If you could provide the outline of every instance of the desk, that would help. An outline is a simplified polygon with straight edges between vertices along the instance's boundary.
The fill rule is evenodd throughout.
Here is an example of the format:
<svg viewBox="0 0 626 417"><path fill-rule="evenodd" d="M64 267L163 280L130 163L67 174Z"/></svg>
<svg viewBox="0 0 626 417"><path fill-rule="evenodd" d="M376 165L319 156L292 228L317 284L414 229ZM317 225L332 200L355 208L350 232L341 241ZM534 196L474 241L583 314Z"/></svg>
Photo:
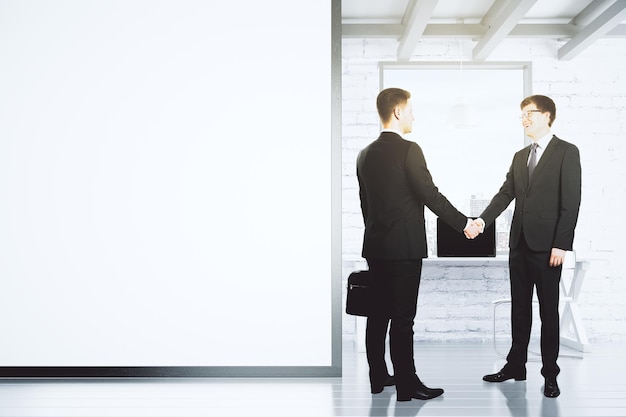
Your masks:
<svg viewBox="0 0 626 417"><path fill-rule="evenodd" d="M581 260L576 260L573 253L568 252L561 280L561 345L583 352L589 352L589 345L577 302L580 294L585 275L589 262ZM480 267L486 273L493 268L499 268L498 274L483 278L489 283L489 288L502 294L509 292L508 272L508 257L503 256L488 258L439 258L435 257L424 259L424 267L448 268L449 267L468 272L465 268L477 268L480 275ZM365 339L366 319L361 317L355 317L355 342L358 352L365 352ZM479 293L480 297L476 302L485 307L492 304L494 299L498 298L497 293L494 298L492 292ZM356 259L344 267L349 271L368 268L366 264L362 259ZM482 317L485 325L491 318L491 314ZM428 299L430 293L426 292L421 297ZM489 335L490 330L487 324L485 337ZM423 276L422 280L427 280L428 276ZM498 282L497 286L493 286Z"/></svg>
<svg viewBox="0 0 626 417"><path fill-rule="evenodd" d="M498 282L495 287L501 287L508 292L508 279L504 280L506 269L508 265L508 256L498 256L494 257L432 257L423 259L422 280L420 292L420 307L418 306L418 321L432 323L423 318L428 311L428 301L432 296L432 292L427 288L422 288L429 282L438 281L440 277L429 273L429 271L449 275L455 277L448 280L453 283L465 281L462 275L466 274L477 281ZM355 342L358 352L365 352L365 339L366 319L361 317L355 317ZM479 293L480 297L473 300L475 309L477 304L487 307L495 297L486 291ZM346 265L346 272L367 268L367 264L359 259L355 259ZM481 318L488 324L491 316L488 312ZM481 337L488 337L489 331L487 327ZM420 333L419 338L428 338L428 334ZM497 276L492 275L489 271L498 270ZM447 324L443 323L438 326L445 328ZM495 286L491 284L487 286L493 290ZM454 293L450 292L448 296L455 297ZM447 271L441 271L442 267ZM431 285L430 290L434 289Z"/></svg>

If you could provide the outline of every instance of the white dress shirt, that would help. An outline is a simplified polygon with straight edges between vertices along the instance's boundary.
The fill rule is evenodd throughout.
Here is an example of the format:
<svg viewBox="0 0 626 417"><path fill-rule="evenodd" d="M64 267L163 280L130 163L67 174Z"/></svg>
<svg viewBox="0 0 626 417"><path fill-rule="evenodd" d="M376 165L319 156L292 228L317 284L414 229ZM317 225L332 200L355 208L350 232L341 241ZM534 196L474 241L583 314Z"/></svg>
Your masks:
<svg viewBox="0 0 626 417"><path fill-rule="evenodd" d="M381 132L388 132L395 133L404 138L404 136L400 131L392 129L382 129Z"/></svg>

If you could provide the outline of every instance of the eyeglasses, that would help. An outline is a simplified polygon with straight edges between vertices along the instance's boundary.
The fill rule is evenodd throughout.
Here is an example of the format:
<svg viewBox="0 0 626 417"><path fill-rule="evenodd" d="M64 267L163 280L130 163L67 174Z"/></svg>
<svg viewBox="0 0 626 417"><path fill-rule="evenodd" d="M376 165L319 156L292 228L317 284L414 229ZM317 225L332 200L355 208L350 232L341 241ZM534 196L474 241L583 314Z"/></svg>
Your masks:
<svg viewBox="0 0 626 417"><path fill-rule="evenodd" d="M520 121L526 118L530 118L531 117L533 112L537 112L542 113L542 111L540 110L530 110L523 112L519 117Z"/></svg>

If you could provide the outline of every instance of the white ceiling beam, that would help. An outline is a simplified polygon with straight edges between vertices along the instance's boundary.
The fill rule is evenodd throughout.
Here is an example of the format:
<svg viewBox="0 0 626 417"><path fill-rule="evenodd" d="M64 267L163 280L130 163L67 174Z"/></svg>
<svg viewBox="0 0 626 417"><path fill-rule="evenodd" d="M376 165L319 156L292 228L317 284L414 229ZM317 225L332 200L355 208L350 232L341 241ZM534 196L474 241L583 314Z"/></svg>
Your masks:
<svg viewBox="0 0 626 417"><path fill-rule="evenodd" d="M543 24L539 23L535 24L526 24L522 23L515 26L508 36L512 38L538 38L561 39L573 37L577 32L577 28L571 24Z"/></svg>
<svg viewBox="0 0 626 417"><path fill-rule="evenodd" d="M421 0L416 2L411 2L409 6L413 6L405 26L405 31L400 40L397 55L399 61L405 60L409 60L432 15L439 0Z"/></svg>
<svg viewBox="0 0 626 417"><path fill-rule="evenodd" d="M577 26L584 27L591 23L594 20L614 2L611 0L594 0L586 6L580 13L571 20L571 23Z"/></svg>
<svg viewBox="0 0 626 417"><path fill-rule="evenodd" d="M358 38L362 37L369 38L393 38L398 39L403 32L404 28L401 24L365 24L357 23L359 24L349 23L351 24L342 23L342 37L347 38Z"/></svg>
<svg viewBox="0 0 626 417"><path fill-rule="evenodd" d="M569 24L537 24L517 24L506 37L511 38L543 38L560 39L573 37L577 32L576 27ZM486 35L487 28L481 24L431 24L426 27L422 37L431 37L449 38L447 37L479 39Z"/></svg>
<svg viewBox="0 0 626 417"><path fill-rule="evenodd" d="M514 27L507 37L512 38L534 38L567 39L573 38L581 29L571 24L545 24L537 23L527 24L521 23ZM342 37L347 38L393 38L398 39L403 35L404 27L400 24L383 24L343 23L342 28ZM480 39L485 35L487 28L480 24L428 24L422 35L423 38L461 38ZM615 37L626 37L626 24L620 24L605 34L604 38Z"/></svg>
<svg viewBox="0 0 626 417"><path fill-rule="evenodd" d="M472 38L477 39L482 37L485 32L485 27L479 24L429 24L425 29L422 37L437 37L446 38L450 37L459 38Z"/></svg>
<svg viewBox="0 0 626 417"><path fill-rule="evenodd" d="M607 33L604 37L626 37L626 24L620 24L615 28Z"/></svg>
<svg viewBox="0 0 626 417"><path fill-rule="evenodd" d="M598 17L578 33L569 41L558 50L558 56L559 60L569 60L575 57L594 42L619 25L626 17L626 0L618 0Z"/></svg>
<svg viewBox="0 0 626 417"><path fill-rule="evenodd" d="M417 0L409 0L409 1L405 9L401 22L402 25L406 27L412 15L417 3Z"/></svg>
<svg viewBox="0 0 626 417"><path fill-rule="evenodd" d="M491 23L484 36L473 49L473 59L480 61L485 59L512 30L532 7L538 0L512 0L507 3L505 7L499 10L498 16L489 19ZM495 5L491 7L502 7Z"/></svg>
<svg viewBox="0 0 626 417"><path fill-rule="evenodd" d="M504 9L507 5L508 1L495 1L490 8L483 17L480 23L486 27L489 27L495 23L497 19L502 13Z"/></svg>

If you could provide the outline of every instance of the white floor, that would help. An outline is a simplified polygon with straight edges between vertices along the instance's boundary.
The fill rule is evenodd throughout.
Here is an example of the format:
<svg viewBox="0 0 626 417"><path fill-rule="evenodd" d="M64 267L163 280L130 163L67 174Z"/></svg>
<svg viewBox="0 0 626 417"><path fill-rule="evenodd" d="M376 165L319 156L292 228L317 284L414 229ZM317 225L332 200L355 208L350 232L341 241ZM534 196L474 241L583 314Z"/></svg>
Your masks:
<svg viewBox="0 0 626 417"><path fill-rule="evenodd" d="M395 402L395 388L386 388L382 394L370 395L365 354L357 352L353 343L348 341L344 343L343 378L267 378L253 379L221 378L192 380L124 381L65 381L45 382L8 380L0 381L0 416L90 417L95 416L198 416L243 417L270 416L274 417L327 416L544 416L554 417L599 416L626 416L626 376L625 345L602 344L592 346L592 352L585 353L583 359L561 358L559 363L562 369L559 381L562 393L557 399L547 399L542 394L543 379L539 373L540 363L534 359L528 364L528 381L491 384L481 381L483 374L499 370L503 363L495 353L491 344L416 343L416 365L420 376L427 385L446 389L443 397L428 401Z"/></svg>

